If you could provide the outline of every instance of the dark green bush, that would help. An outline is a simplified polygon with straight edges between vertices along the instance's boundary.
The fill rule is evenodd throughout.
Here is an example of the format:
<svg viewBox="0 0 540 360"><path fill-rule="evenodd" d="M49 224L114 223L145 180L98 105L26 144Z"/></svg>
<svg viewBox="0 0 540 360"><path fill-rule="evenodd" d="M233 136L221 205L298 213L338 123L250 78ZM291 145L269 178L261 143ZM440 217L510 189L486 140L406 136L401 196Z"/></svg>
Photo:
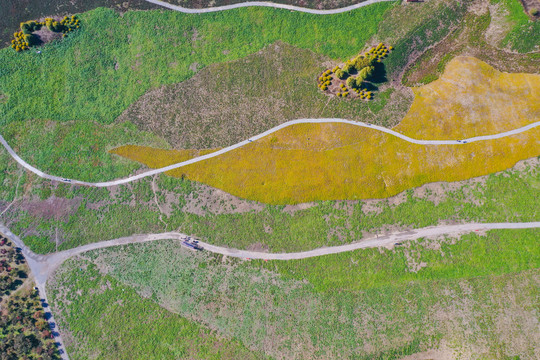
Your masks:
<svg viewBox="0 0 540 360"><path fill-rule="evenodd" d="M369 79L374 74L375 68L374 66L368 66L366 67L365 67L360 71L359 76L363 78L365 81L365 79Z"/></svg>
<svg viewBox="0 0 540 360"><path fill-rule="evenodd" d="M348 75L348 73L341 69L340 69L336 71L335 74L339 79L345 79Z"/></svg>

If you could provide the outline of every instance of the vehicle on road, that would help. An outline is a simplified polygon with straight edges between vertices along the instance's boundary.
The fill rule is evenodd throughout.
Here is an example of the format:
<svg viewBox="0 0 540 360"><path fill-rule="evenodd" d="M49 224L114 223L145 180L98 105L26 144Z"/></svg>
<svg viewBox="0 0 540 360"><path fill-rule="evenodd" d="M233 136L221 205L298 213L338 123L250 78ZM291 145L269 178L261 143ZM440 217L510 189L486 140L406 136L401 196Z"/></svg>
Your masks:
<svg viewBox="0 0 540 360"><path fill-rule="evenodd" d="M198 240L193 239L190 237L186 237L188 238L183 239L181 243L184 246L198 251L203 250L203 247L198 244Z"/></svg>

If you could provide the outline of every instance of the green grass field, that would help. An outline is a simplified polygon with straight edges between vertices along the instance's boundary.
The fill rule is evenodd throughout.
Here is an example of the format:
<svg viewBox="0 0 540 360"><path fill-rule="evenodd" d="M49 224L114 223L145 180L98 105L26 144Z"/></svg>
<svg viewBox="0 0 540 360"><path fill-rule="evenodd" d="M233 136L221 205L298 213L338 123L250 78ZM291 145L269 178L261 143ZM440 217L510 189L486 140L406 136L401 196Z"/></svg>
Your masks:
<svg viewBox="0 0 540 360"><path fill-rule="evenodd" d="M506 19L511 25L510 29L503 39L500 45L504 47L509 47L513 50L523 53L535 51L540 51L540 20L532 21L524 11L523 5L521 4L519 0L490 0L491 4L497 4L503 7L507 14Z"/></svg>
<svg viewBox="0 0 540 360"><path fill-rule="evenodd" d="M322 358L389 359L429 349L450 348L455 358L479 358L502 359L515 354L527 358L533 355L535 346L534 322L524 320L538 318L538 310L530 306L534 301L540 258L536 245L538 230L490 231L487 236L469 235L458 241L444 240L434 241L422 240L394 250L368 250L328 256L311 261L267 262L243 262L202 253L195 254L182 248L174 240L98 250L84 255L107 275L99 275L93 265L86 267L86 261L70 262L62 267L62 274L48 291L54 295L53 306L58 306L62 314L70 314L60 326L75 330L74 339L85 339L87 347L103 348L100 335L110 330L87 331L91 329L102 329L110 320L100 315L106 313L99 302L93 311L92 299L107 295L93 295L89 288L99 289L100 284L110 283L104 294L114 293L114 299L127 298L131 304L158 304L180 315L205 324L226 337L234 337L248 347L278 358ZM126 339L133 348L141 349L142 336ZM138 299L131 288L153 301ZM118 287L126 288L126 295L119 292ZM482 266L483 262L488 264L489 272ZM76 295L81 288L83 295Z"/></svg>
<svg viewBox="0 0 540 360"><path fill-rule="evenodd" d="M185 80L193 75L190 65L197 62L201 68L210 64L241 58L259 50L264 46L279 40L338 59L349 57L359 52L375 31L386 10L392 7L393 3L382 3L344 14L323 17L287 11L257 8L250 8L200 15L191 15L166 11L130 11L121 16L112 10L101 8L78 15L83 27L65 41L47 44L39 55L32 51L18 54L9 49L0 49L0 60L3 64L0 81L0 91L8 96L8 100L0 106L1 124L32 119L73 120L86 120L109 124L125 109L148 89Z"/></svg>
<svg viewBox="0 0 540 360"><path fill-rule="evenodd" d="M371 36L376 32L378 23L394 3L381 3L344 14L323 17L287 11L257 8L251 8L201 15L189 15L168 11L128 11L121 16L113 10L101 8L80 14L81 29L63 41L49 43L41 48L41 54L31 51L16 53L10 48L0 49L0 131L26 161L45 171L65 171L59 176L76 177L90 181L109 179L120 174L127 175L134 165L113 168L111 157L102 146L92 148L100 138L109 139L120 133L122 129L101 128L98 124L112 124L125 109L148 90L163 85L181 82L192 77L196 71L211 64L229 61L245 57L278 40L337 59L347 58L359 52ZM62 147L62 138L57 142L17 143L18 138L43 136L43 130L30 124L41 124L40 119L60 123L56 125L66 137L80 135L73 132L78 127L95 129L78 141L79 150ZM80 162L103 167L99 172L78 168ZM134 142L149 135L137 133L130 141L119 135L118 140ZM73 127L62 124L73 120L78 124ZM60 169L57 162L64 162Z"/></svg>
<svg viewBox="0 0 540 360"><path fill-rule="evenodd" d="M226 338L194 322L165 310L149 299L142 298L131 288L122 284L110 276L103 276L93 264L80 260L69 260L57 274L53 285L48 285L55 288L50 297L60 325L64 331L63 335L70 358L75 359L182 359L262 359L267 358L259 353L250 351L237 341Z"/></svg>

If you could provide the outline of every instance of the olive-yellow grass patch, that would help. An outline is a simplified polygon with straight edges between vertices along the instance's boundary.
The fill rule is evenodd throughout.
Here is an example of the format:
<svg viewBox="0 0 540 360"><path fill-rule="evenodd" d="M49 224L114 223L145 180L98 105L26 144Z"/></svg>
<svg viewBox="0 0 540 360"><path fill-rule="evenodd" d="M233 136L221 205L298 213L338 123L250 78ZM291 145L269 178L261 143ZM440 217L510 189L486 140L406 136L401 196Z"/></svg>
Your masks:
<svg viewBox="0 0 540 360"><path fill-rule="evenodd" d="M519 134L503 138L460 145L416 145L376 130L338 123L298 124L282 129L259 140L225 154L171 171L166 174L202 182L240 197L272 204L290 204L318 200L382 198L392 196L407 189L438 181L457 181L508 169L520 160L540 155L540 127ZM415 99L409 113L395 130L417 139L458 139L501 132L520 127L539 120L538 107L540 100L540 76L524 74L502 74L476 59L461 57L451 61L441 79L414 90ZM176 163L214 150L162 150L129 145L112 151L155 168Z"/></svg>

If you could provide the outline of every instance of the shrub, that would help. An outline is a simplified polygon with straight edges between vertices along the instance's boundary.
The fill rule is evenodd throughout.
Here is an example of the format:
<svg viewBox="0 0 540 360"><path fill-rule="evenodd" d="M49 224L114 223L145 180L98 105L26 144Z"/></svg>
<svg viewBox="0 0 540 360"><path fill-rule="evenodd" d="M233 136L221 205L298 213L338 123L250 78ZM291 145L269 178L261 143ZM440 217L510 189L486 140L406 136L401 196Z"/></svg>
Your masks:
<svg viewBox="0 0 540 360"><path fill-rule="evenodd" d="M375 57L371 56L367 55L369 56L359 56L354 59L355 67L358 71L360 71L366 67L371 66L372 66L375 60Z"/></svg>
<svg viewBox="0 0 540 360"><path fill-rule="evenodd" d="M48 29L53 32L60 32L64 28L63 25L53 19L49 18L47 20L46 18L45 24Z"/></svg>
<svg viewBox="0 0 540 360"><path fill-rule="evenodd" d="M25 34L23 37L24 41L29 45L35 45L37 42L37 36L36 36L33 34Z"/></svg>
<svg viewBox="0 0 540 360"><path fill-rule="evenodd" d="M352 89L356 88L357 85L356 78L352 77L349 77L346 82L347 86Z"/></svg>
<svg viewBox="0 0 540 360"><path fill-rule="evenodd" d="M345 70L340 69L335 72L336 76L340 79L345 79L348 75L349 74L344 71Z"/></svg>
<svg viewBox="0 0 540 360"><path fill-rule="evenodd" d="M531 8L530 11L530 15L534 16L538 16L540 13L540 11L536 8Z"/></svg>
<svg viewBox="0 0 540 360"><path fill-rule="evenodd" d="M374 74L375 68L374 66L369 66L364 68L360 71L359 76L360 76L364 79L369 79Z"/></svg>
<svg viewBox="0 0 540 360"><path fill-rule="evenodd" d="M363 76L358 75L355 79L356 83L356 88L362 88L363 83L365 79L365 78L361 77Z"/></svg>
<svg viewBox="0 0 540 360"><path fill-rule="evenodd" d="M24 22L20 24L21 32L22 30L23 34L31 34L32 30L32 29L29 24L30 23Z"/></svg>
<svg viewBox="0 0 540 360"><path fill-rule="evenodd" d="M355 71L356 70L355 66L352 62L348 62L344 64L343 71L350 74L350 73Z"/></svg>

